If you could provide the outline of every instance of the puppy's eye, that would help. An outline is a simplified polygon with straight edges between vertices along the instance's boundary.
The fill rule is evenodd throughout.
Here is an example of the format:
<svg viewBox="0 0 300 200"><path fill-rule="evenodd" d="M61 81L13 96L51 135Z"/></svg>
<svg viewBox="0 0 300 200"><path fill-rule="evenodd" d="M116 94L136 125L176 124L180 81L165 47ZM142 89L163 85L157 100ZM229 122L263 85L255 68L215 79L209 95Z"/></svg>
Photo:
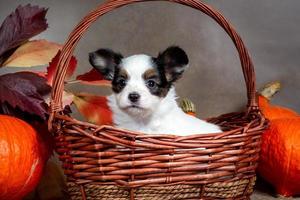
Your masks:
<svg viewBox="0 0 300 200"><path fill-rule="evenodd" d="M126 86L126 80L121 78L121 79L118 80L118 82L119 86L124 87Z"/></svg>
<svg viewBox="0 0 300 200"><path fill-rule="evenodd" d="M154 88L156 86L156 82L152 80L148 80L146 83L147 87L152 88Z"/></svg>

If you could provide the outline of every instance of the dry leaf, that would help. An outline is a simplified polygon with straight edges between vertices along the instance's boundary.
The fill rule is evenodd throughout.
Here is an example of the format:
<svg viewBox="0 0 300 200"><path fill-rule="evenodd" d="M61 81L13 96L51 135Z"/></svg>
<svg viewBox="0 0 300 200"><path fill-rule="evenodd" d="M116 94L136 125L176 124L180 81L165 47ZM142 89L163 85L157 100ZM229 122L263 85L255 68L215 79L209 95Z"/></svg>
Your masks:
<svg viewBox="0 0 300 200"><path fill-rule="evenodd" d="M4 66L28 67L43 65L44 65L48 64L57 53L62 46L62 45L52 42L46 41L48 40L33 40L35 41L30 41L22 45L7 59L3 65Z"/></svg>
<svg viewBox="0 0 300 200"><path fill-rule="evenodd" d="M27 41L32 37L38 34L47 29L48 25L45 16L48 10L44 8L40 8L37 6L32 6L29 4L25 6L18 6L14 13L13 12L5 19L0 28L0 66L13 52L16 48L22 44Z"/></svg>
<svg viewBox="0 0 300 200"><path fill-rule="evenodd" d="M46 79L34 73L30 72L16 72L18 73L8 74L0 76L0 100L1 106L7 103L13 108L19 108L21 111L38 116L45 120L48 113L48 109L46 104L43 98L43 96L50 93L51 87L46 83Z"/></svg>

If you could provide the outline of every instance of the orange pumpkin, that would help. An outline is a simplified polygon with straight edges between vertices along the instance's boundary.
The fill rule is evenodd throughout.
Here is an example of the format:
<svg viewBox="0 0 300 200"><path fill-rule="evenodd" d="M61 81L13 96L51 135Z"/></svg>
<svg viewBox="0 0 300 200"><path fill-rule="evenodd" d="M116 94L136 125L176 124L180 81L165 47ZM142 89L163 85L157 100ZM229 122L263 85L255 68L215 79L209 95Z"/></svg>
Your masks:
<svg viewBox="0 0 300 200"><path fill-rule="evenodd" d="M258 168L258 172L263 178L274 186L278 194L285 196L291 196L300 195L300 117L296 118L275 119L271 121L270 128L263 134L262 139L262 144L260 160Z"/></svg>
<svg viewBox="0 0 300 200"><path fill-rule="evenodd" d="M23 121L14 117L4 115L0 115L0 187L0 199L15 200L21 199L28 193L34 189L38 182L41 176L45 161L44 157L44 153L40 144L40 140L35 130L30 125Z"/></svg>
<svg viewBox="0 0 300 200"><path fill-rule="evenodd" d="M278 106L271 105L270 102L271 97L280 89L280 82L272 82L264 87L259 96L259 105L266 118L270 120L270 127L267 131L263 133L262 137L261 154L258 169L259 174L275 188L278 194L285 196L292 196L300 194L300 117L298 113L290 109Z"/></svg>
<svg viewBox="0 0 300 200"><path fill-rule="evenodd" d="M270 100L272 96L278 92L281 86L279 82L272 82L268 84L262 89L258 98L259 102L259 106L263 113L266 118L270 120L281 118L293 117L297 117L300 115L299 114L292 110L287 108L270 104Z"/></svg>

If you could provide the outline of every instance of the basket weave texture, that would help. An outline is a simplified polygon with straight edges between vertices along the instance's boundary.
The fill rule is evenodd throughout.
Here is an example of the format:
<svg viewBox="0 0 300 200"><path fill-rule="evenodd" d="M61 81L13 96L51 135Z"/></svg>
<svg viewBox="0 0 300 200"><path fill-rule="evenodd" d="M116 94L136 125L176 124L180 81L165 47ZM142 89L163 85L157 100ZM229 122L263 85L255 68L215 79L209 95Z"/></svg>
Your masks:
<svg viewBox="0 0 300 200"><path fill-rule="evenodd" d="M257 105L254 68L248 53L241 39L234 29L221 14L209 6L197 0L167 0L197 9L211 17L223 28L233 41L238 51L246 84L248 103L244 112L226 114L207 120L221 126L225 132L214 134L199 134L183 137L171 135L151 135L119 129L111 126L100 126L74 119L63 112L62 96L68 64L75 48L80 39L93 22L106 13L120 7L137 2L150 1L148 0L112 0L103 3L90 13L77 25L68 38L62 50L59 61L57 70L54 77L51 101L51 112L49 120L49 128L54 134L56 138L56 150L63 165L64 170L68 180L68 189L71 199L96 199L119 200L132 199L145 200L206 199L248 199L252 192L256 177L255 172L259 157L261 133L267 128L268 123L261 114Z"/></svg>

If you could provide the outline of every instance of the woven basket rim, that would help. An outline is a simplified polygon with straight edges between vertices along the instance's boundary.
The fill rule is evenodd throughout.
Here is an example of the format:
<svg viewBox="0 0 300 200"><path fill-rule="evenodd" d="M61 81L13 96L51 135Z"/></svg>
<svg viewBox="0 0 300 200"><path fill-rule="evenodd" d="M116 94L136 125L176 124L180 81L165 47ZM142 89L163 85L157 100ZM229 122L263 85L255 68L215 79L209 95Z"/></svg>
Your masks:
<svg viewBox="0 0 300 200"><path fill-rule="evenodd" d="M236 132L248 130L253 130L257 131L263 129L268 126L268 121L264 117L259 114L256 118L254 113L249 121L245 124L234 127L229 128L225 131L218 133L205 133L207 134L200 133L192 134L185 136L170 134L165 134L155 133L151 134L128 130L126 129L118 128L112 125L98 125L88 122L84 122L73 118L69 116L57 113L55 116L57 120L62 121L64 125L70 125L75 124L79 126L88 127L94 129L94 131L89 133L77 127L73 127L79 134L97 141L99 137L94 133L109 132L111 133L108 135L102 135L108 138L115 142L119 145L124 145L124 143L126 147L126 143L120 141L125 137L130 139L131 141L147 139L151 139L155 143L161 143L158 141L165 140L172 140L173 142L168 144L164 144L152 147L150 148L156 149L167 148L171 149L182 148L199 148L202 146L200 144L190 145L181 145L187 143L185 142L191 140L196 139L204 141L202 142L207 142L207 140L215 140L217 143L225 138L230 139L234 139L242 136L234 136ZM228 118L228 116L237 116L245 119L247 118L243 117L247 113L242 112L240 113L231 113L219 116L211 119L213 123L217 123L212 120L222 118ZM129 144L130 148L134 148L138 147L133 143ZM248 136L252 136L249 133Z"/></svg>

